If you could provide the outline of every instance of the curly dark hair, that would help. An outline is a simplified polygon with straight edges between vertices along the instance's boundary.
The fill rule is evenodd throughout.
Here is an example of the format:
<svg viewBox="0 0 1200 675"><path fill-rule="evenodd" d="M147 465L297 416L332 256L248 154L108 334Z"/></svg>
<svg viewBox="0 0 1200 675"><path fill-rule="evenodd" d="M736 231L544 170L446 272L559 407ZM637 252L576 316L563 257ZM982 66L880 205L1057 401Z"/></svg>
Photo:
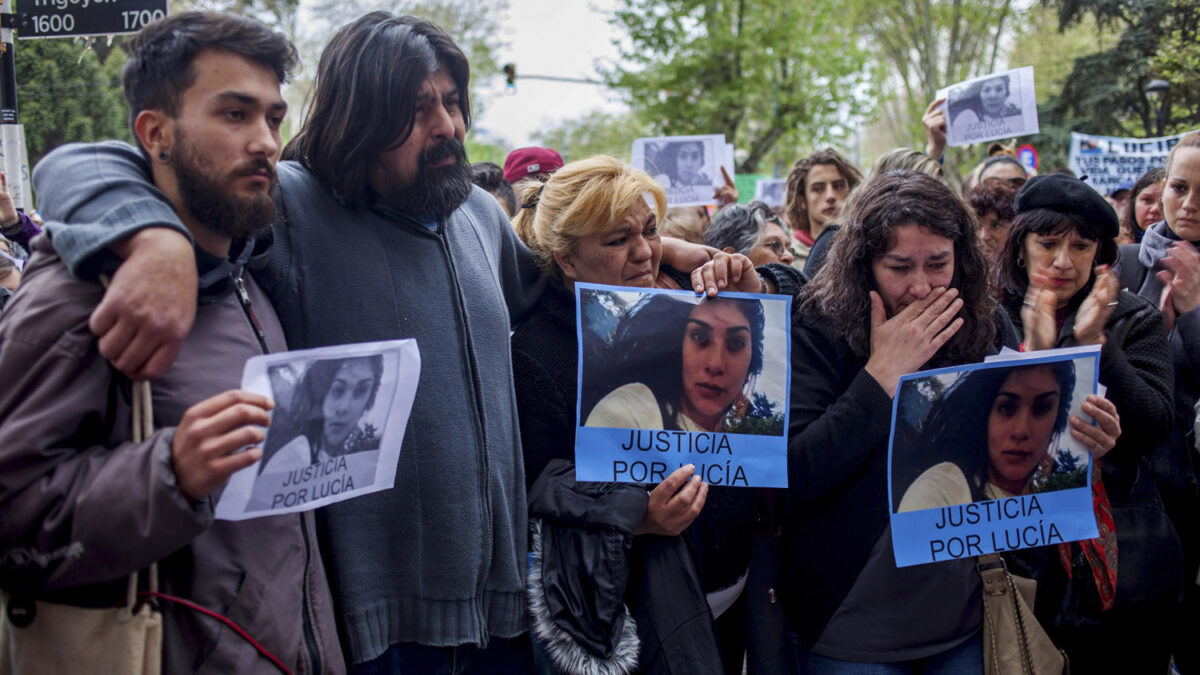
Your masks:
<svg viewBox="0 0 1200 675"><path fill-rule="evenodd" d="M961 376L941 398L934 402L918 435L912 439L912 447L906 455L913 460L893 472L893 510L897 509L906 490L925 469L944 461L951 461L959 466L967 480L974 500L985 499L984 488L988 480L990 462L987 439L989 420L997 395L1008 378L1015 373L1037 368L1050 368L1060 386L1059 404L1052 430L1052 435L1062 434L1066 429L1077 377L1073 361L1058 361L1017 367L1000 367L975 370ZM965 454L961 450L968 447L983 448L982 452Z"/></svg>
<svg viewBox="0 0 1200 675"><path fill-rule="evenodd" d="M915 224L953 242L955 267L950 286L957 289L964 304L961 313L964 323L957 333L941 348L928 365L932 367L978 362L989 353L996 333L995 309L988 297L988 264L976 233L976 220L965 204L947 185L927 175L911 171L890 171L871 178L849 200L842 218L843 226L831 249L826 263L801 292L800 313L813 312L825 318L858 356L866 357L870 354L871 310L869 291L877 289L871 265L893 246L893 231L899 227Z"/></svg>
<svg viewBox="0 0 1200 675"><path fill-rule="evenodd" d="M811 233L807 210L807 176L814 165L834 165L841 176L847 181L848 190L852 192L863 180L861 172L845 157L832 148L825 148L795 162L787 178L785 201L783 212L784 217L792 229Z"/></svg>
<svg viewBox="0 0 1200 675"><path fill-rule="evenodd" d="M966 200L973 210L976 216L980 219L989 212L995 212L999 220L1009 222L1015 217L1014 204L1017 191L1016 187L1009 183L989 182L974 186L967 194Z"/></svg>

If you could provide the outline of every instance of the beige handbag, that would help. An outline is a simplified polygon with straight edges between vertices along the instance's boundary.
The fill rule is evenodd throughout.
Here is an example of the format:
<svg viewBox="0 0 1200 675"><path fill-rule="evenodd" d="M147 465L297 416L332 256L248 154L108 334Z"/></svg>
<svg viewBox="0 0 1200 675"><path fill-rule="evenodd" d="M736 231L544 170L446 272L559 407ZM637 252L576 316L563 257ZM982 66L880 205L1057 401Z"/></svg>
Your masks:
<svg viewBox="0 0 1200 675"><path fill-rule="evenodd" d="M0 675L50 675L76 673L96 673L128 675L156 675L161 672L163 625L162 613L149 602L137 602L138 575L135 571L129 578L127 601L123 607L93 609L34 600L32 608L10 607L8 594L0 592ZM133 386L133 440L140 443L153 432L153 424L149 382L136 382ZM157 568L153 563L147 571L149 589L157 592Z"/></svg>
<svg viewBox="0 0 1200 675"><path fill-rule="evenodd" d="M1032 609L1036 588L1036 580L1010 575L1000 555L990 554L978 558L977 566L982 579L983 593L983 650L985 675L1059 675L1070 672L1065 653L1055 646L1034 615Z"/></svg>

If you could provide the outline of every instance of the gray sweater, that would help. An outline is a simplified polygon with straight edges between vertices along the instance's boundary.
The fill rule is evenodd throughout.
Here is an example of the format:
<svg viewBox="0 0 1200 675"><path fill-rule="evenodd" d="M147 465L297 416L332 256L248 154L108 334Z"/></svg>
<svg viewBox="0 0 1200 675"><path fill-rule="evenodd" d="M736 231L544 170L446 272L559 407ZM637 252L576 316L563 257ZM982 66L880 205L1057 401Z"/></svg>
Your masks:
<svg viewBox="0 0 1200 675"><path fill-rule="evenodd" d="M509 347L510 326L531 307L544 284L533 260L490 195L477 189L449 219L432 231L403 214L345 209L317 178L295 163L281 162L275 244L266 265L255 276L273 301L291 348L415 337L423 362L415 403L404 439L394 489L324 508L318 514L345 651L352 663L368 661L400 641L433 645L486 644L490 636L513 637L526 630L523 590L526 549L526 504ZM76 223L50 227L56 249L74 270L84 273L111 265L103 246L148 225L180 226L169 206L145 181L146 167L138 151L121 143L65 146L45 158L34 173L35 184L43 202L54 205L46 219Z"/></svg>

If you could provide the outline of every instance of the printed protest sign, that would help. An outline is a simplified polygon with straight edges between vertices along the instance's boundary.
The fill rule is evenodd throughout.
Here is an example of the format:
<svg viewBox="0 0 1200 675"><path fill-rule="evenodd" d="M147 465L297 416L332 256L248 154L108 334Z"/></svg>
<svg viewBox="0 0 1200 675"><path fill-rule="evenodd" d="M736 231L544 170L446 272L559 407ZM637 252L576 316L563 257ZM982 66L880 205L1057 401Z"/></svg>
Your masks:
<svg viewBox="0 0 1200 675"><path fill-rule="evenodd" d="M233 475L221 496L214 515L219 519L238 520L305 511L393 487L403 437L416 391L421 365L418 348L414 339L346 345L259 356L246 361L241 388L273 398L275 405L263 447L263 459Z"/></svg>
<svg viewBox="0 0 1200 675"><path fill-rule="evenodd" d="M723 165L731 179L734 175L732 146L726 144L723 134L709 135L644 138L635 140L632 147L632 165L653 176L666 190L668 198L668 207L706 205L714 203L714 190L726 184L720 170Z"/></svg>
<svg viewBox="0 0 1200 675"><path fill-rule="evenodd" d="M1069 168L1078 176L1086 176L1085 182L1092 186L1101 194L1108 195L1123 184L1132 184L1152 169L1164 166L1171 149L1185 134L1164 137L1143 139L1089 135L1072 132L1069 153Z"/></svg>
<svg viewBox="0 0 1200 675"><path fill-rule="evenodd" d="M577 481L657 483L680 467L694 463L697 475L713 486L787 487L786 438L790 376L790 296L724 293L712 299L689 292L576 284L579 351L579 388L575 452Z"/></svg>
<svg viewBox="0 0 1200 675"><path fill-rule="evenodd" d="M994 73L955 84L938 92L937 97L946 99L945 112L947 123L947 142L951 147L1039 133L1039 127L1036 104L1033 67L1027 67Z"/></svg>
<svg viewBox="0 0 1200 675"><path fill-rule="evenodd" d="M784 206L785 200L787 179L760 179L756 182L754 199L761 201L773 208Z"/></svg>
<svg viewBox="0 0 1200 675"><path fill-rule="evenodd" d="M1096 538L1097 534L1090 485L1091 454L1069 434L1069 416L1093 421L1081 411L1086 396L1097 391L1099 347L1039 351L1019 358L916 373L902 377L894 402L889 454L889 493L893 546L898 567Z"/></svg>

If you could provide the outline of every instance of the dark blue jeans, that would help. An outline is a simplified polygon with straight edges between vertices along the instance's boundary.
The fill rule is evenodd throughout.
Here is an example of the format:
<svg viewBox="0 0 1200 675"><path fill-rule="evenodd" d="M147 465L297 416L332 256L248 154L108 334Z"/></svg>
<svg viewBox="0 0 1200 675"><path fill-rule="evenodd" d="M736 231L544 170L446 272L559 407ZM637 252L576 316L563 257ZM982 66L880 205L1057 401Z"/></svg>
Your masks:
<svg viewBox="0 0 1200 675"><path fill-rule="evenodd" d="M377 658L367 662L350 666L350 675L507 675L519 675L534 672L530 641L527 634L511 639L491 638L487 646L482 648L471 645L452 647L437 647L408 643L394 645Z"/></svg>
<svg viewBox="0 0 1200 675"><path fill-rule="evenodd" d="M974 637L947 651L914 661L890 663L868 663L843 661L822 656L797 647L797 659L800 665L800 673L807 675L983 675L983 644L981 634L977 633Z"/></svg>

